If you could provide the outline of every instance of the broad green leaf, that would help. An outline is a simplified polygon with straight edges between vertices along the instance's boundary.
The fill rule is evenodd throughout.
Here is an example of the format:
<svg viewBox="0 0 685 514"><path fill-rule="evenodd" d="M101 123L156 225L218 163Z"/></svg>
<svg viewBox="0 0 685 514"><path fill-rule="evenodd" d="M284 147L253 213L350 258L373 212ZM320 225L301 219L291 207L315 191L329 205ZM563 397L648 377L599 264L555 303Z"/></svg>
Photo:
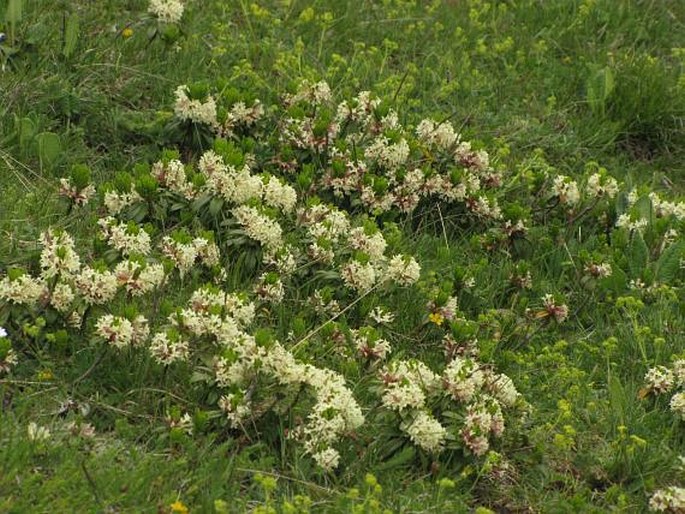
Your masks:
<svg viewBox="0 0 685 514"><path fill-rule="evenodd" d="M634 209L639 213L640 218L648 220L651 225L652 219L653 208L651 199L647 196L641 196L634 205Z"/></svg>
<svg viewBox="0 0 685 514"><path fill-rule="evenodd" d="M27 149L30 142L34 137L36 133L36 125L33 120L27 117L22 118L16 118L15 121L16 128L19 138L19 142L20 148L23 152Z"/></svg>
<svg viewBox="0 0 685 514"><path fill-rule="evenodd" d="M52 132L42 132L35 137L37 154L42 167L51 167L56 163L60 156L62 151L61 142L59 136Z"/></svg>
<svg viewBox="0 0 685 514"><path fill-rule="evenodd" d="M6 11L5 16L5 21L10 24L14 24L18 23L22 20L23 8L23 0L9 0Z"/></svg>
<svg viewBox="0 0 685 514"><path fill-rule="evenodd" d="M209 206L209 213L214 217L216 217L219 213L223 207L224 204L223 199L218 197L215 197L211 199Z"/></svg>
<svg viewBox="0 0 685 514"><path fill-rule="evenodd" d="M649 256L649 251L640 231L635 231L628 247L627 253L629 269L633 278L641 277L643 272L647 265Z"/></svg>
<svg viewBox="0 0 685 514"><path fill-rule="evenodd" d="M680 268L680 262L685 253L685 241L679 241L672 244L663 251L656 264L656 279L658 282L667 284L673 281Z"/></svg>
<svg viewBox="0 0 685 514"><path fill-rule="evenodd" d="M606 67L596 71L590 76L586 82L587 98L588 103L592 111L597 114L604 114L606 107L606 103L608 99L613 91L615 86L613 74L610 68Z"/></svg>
<svg viewBox="0 0 685 514"><path fill-rule="evenodd" d="M76 47L79 35L79 17L73 13L66 19L64 35L64 43L63 54L67 59L71 56Z"/></svg>
<svg viewBox="0 0 685 514"><path fill-rule="evenodd" d="M627 277L623 270L617 266L612 266L612 274L601 279L599 283L604 290L608 290L617 295L621 294L625 291L627 283Z"/></svg>
<svg viewBox="0 0 685 514"><path fill-rule="evenodd" d="M608 388L610 403L614 414L618 419L617 421L623 424L625 416L624 409L625 397L626 399L624 388L620 381L617 377L613 375L609 377L608 384Z"/></svg>
<svg viewBox="0 0 685 514"><path fill-rule="evenodd" d="M375 471L386 471L406 465L413 461L416 455L416 450L414 446L409 445L404 448L382 463L375 467Z"/></svg>

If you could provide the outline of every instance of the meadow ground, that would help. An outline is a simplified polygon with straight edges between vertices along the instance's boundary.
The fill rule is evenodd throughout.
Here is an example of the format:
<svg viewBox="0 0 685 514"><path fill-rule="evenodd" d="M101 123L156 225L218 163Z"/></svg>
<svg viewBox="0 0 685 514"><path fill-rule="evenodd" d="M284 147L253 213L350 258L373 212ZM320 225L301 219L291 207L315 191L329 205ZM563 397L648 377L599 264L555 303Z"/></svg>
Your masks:
<svg viewBox="0 0 685 514"><path fill-rule="evenodd" d="M316 1L130 0L0 0L0 337L0 509L4 512L218 512L685 512L685 294L685 3L679 0Z"/></svg>

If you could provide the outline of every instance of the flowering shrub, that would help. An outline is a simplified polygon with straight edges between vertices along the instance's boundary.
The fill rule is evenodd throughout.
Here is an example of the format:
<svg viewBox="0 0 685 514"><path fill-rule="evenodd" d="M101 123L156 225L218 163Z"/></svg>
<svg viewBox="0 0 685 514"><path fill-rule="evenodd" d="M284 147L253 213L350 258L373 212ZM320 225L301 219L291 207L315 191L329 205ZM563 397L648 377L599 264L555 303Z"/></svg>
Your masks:
<svg viewBox="0 0 685 514"><path fill-rule="evenodd" d="M462 224L475 230L474 243L511 253L538 223L572 228L591 212L603 219L629 257L600 253L581 255L588 280L607 281L628 273L635 281L676 280L682 247L674 240L683 205L638 192L622 193L616 180L594 164L588 165L583 183L553 173L532 180L533 198L512 195L508 178L486 152L463 138L448 121L421 120L416 127L403 127L395 110L366 91L336 104L326 82L306 83L269 111L257 100L214 91L205 83L176 88L172 131L179 130L181 151L165 151L153 165L140 164L102 185L96 201L85 169L76 167L60 188L73 207L95 211L92 241L75 239L64 230L51 229L42 234L40 260L33 269L11 268L0 281L1 320L11 331L26 327L29 319L42 319L51 339L90 338L101 352L117 352L164 369L177 369L182 387L203 389L197 407L215 413L215 429L250 432L271 412L292 416L288 433L323 470L336 469L342 458L336 445L366 423L388 422L422 451L431 454L456 450L479 457L503 434L507 418L526 404L511 379L480 358L477 325L459 310L458 291L473 289L477 281L464 270L455 271L454 281L427 288L418 260L396 248L397 221L440 205L465 218ZM445 359L428 364L415 355L394 356L397 316L383 305L389 298L401 306L401 291L410 291L420 282L426 314L414 329L429 331L427 341L444 350ZM545 292L538 312L528 318L564 322L572 315L561 295ZM366 407L347 383L355 374L380 400L382 414L365 415ZM28 346L11 347L5 334L0 340L1 371L7 373L20 355L35 351ZM534 288L530 271L522 261L510 274L511 285L521 290ZM650 276L641 264L647 242L661 241ZM620 220L646 211L664 222L638 221L635 227ZM655 393L667 384L654 373ZM613 198L627 200L616 208Z"/></svg>

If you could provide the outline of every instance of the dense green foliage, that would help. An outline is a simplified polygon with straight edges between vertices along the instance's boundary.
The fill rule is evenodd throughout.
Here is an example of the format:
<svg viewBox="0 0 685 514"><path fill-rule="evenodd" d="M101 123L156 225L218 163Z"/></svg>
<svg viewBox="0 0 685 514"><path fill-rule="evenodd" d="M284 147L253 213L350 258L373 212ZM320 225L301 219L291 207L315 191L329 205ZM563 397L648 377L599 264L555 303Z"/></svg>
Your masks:
<svg viewBox="0 0 685 514"><path fill-rule="evenodd" d="M520 512L635 512L684 508L650 499L656 491L685 485L683 422L685 418L685 293L685 190L685 5L679 1L578 0L442 1L187 1L179 22L166 22L149 13L147 0L85 1L0 0L0 230L0 510L11 512Z"/></svg>

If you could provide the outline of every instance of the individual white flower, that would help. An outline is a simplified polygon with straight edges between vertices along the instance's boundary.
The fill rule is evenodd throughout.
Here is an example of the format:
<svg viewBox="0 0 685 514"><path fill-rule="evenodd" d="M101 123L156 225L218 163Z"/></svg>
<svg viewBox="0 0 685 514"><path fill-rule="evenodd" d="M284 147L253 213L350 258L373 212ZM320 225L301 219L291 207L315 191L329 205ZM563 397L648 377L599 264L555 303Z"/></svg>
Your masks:
<svg viewBox="0 0 685 514"><path fill-rule="evenodd" d="M132 323L128 319L121 317L116 317L110 314L107 314L100 317L96 324L96 333L110 344L120 349L130 345L134 337L134 328Z"/></svg>
<svg viewBox="0 0 685 514"><path fill-rule="evenodd" d="M150 343L149 348L150 353L154 360L163 365L169 365L175 362L188 360L189 350L188 342L182 339L177 333L166 331L160 332L154 335Z"/></svg>
<svg viewBox="0 0 685 514"><path fill-rule="evenodd" d="M395 318L395 313L388 311L387 312L383 306L377 306L369 313L369 317L377 324L389 324L393 322Z"/></svg>
<svg viewBox="0 0 685 514"><path fill-rule="evenodd" d="M490 373L486 379L486 387L488 392L505 407L511 407L517 402L521 395L517 390L511 378L504 374Z"/></svg>
<svg viewBox="0 0 685 514"><path fill-rule="evenodd" d="M218 402L219 407L227 417L232 428L238 428L244 420L248 418L251 412L250 407L245 400L243 395L238 395L231 393L230 394L221 396Z"/></svg>
<svg viewBox="0 0 685 514"><path fill-rule="evenodd" d="M379 337L374 329L368 329L371 327L366 327L358 330L352 330L354 344L361 355L366 358L372 358L381 360L385 359L391 350L391 344L386 340Z"/></svg>
<svg viewBox="0 0 685 514"><path fill-rule="evenodd" d="M158 263L143 263L133 260L124 260L117 264L114 271L114 274L118 284L126 289L127 293L133 296L140 296L149 292L156 288L164 281L165 275L163 265Z"/></svg>
<svg viewBox="0 0 685 514"><path fill-rule="evenodd" d="M23 274L12 279L8 276L0 280L0 298L18 304L32 305L39 301L43 296L47 294L47 288L45 282L42 278L34 278L27 274Z"/></svg>
<svg viewBox="0 0 685 514"><path fill-rule="evenodd" d="M316 463L322 468L327 471L330 471L338 467L340 458L339 452L333 448L330 447L313 454L312 456Z"/></svg>
<svg viewBox="0 0 685 514"><path fill-rule="evenodd" d="M132 189L132 191L127 193L123 193L115 191L106 191L104 197L104 204L109 214L113 216L118 214L125 208L142 199L135 189Z"/></svg>
<svg viewBox="0 0 685 514"><path fill-rule="evenodd" d="M403 138L396 143L392 143L384 136L379 136L365 149L365 157L370 160L377 162L392 172L396 170L407 161L410 153L410 149L407 141Z"/></svg>
<svg viewBox="0 0 685 514"><path fill-rule="evenodd" d="M8 335L6 330L0 326L0 375L8 373L18 362L17 354L11 346L11 342L6 339Z"/></svg>
<svg viewBox="0 0 685 514"><path fill-rule="evenodd" d="M443 122L439 124L430 119L423 119L416 128L416 133L420 140L430 145L446 150L450 149L459 142L459 135L455 132L453 127L449 121Z"/></svg>
<svg viewBox="0 0 685 514"><path fill-rule="evenodd" d="M50 304L58 311L64 313L68 311L71 304L75 297L74 291L70 285L64 282L60 282L54 286L50 299Z"/></svg>
<svg viewBox="0 0 685 514"><path fill-rule="evenodd" d="M150 0L148 8L148 12L156 16L161 21L165 23L177 23L181 20L184 10L184 6L181 0Z"/></svg>
<svg viewBox="0 0 685 514"><path fill-rule="evenodd" d="M685 392L676 393L671 399L670 404L671 410L677 414L678 414L681 419L685 420Z"/></svg>
<svg viewBox="0 0 685 514"><path fill-rule="evenodd" d="M456 401L463 402L469 402L481 388L484 382L484 374L479 368L477 362L470 358L457 356L448 364L443 373L443 385L445 389Z"/></svg>
<svg viewBox="0 0 685 514"><path fill-rule="evenodd" d="M74 279L74 283L79 293L86 301L89 305L100 305L109 302L116 294L118 287L117 278L115 274L108 270L101 271L85 266L81 271Z"/></svg>
<svg viewBox="0 0 685 514"><path fill-rule="evenodd" d="M163 254L171 260L172 260L179 271L180 276L183 277L192 267L198 255L196 246L191 242L186 244L176 241L170 236L165 236L160 243L160 248Z"/></svg>
<svg viewBox="0 0 685 514"><path fill-rule="evenodd" d="M343 265L340 271L341 275L346 286L359 292L363 292L369 290L375 285L377 278L376 270L371 263L364 264L354 259Z"/></svg>
<svg viewBox="0 0 685 514"><path fill-rule="evenodd" d="M410 423L403 424L403 429L409 436L413 443L430 453L436 453L441 450L447 435L447 431L436 418L424 411L419 411Z"/></svg>
<svg viewBox="0 0 685 514"><path fill-rule="evenodd" d="M142 228L133 222L125 223L118 223L116 219L111 216L98 220L104 236L108 243L115 249L125 256L129 256L133 254L148 255L151 250L151 239L149 234Z"/></svg>
<svg viewBox="0 0 685 514"><path fill-rule="evenodd" d="M397 254L391 258L387 269L387 279L402 286L407 286L416 283L420 277L420 266L413 256L405 256Z"/></svg>
<svg viewBox="0 0 685 514"><path fill-rule="evenodd" d="M557 323L562 323L567 319L569 312L568 306L564 304L557 304L552 294L547 294L542 297L543 304L545 309L546 315L554 318Z"/></svg>
<svg viewBox="0 0 685 514"><path fill-rule="evenodd" d="M175 91L175 95L174 114L182 121L187 121L205 124L211 127L216 127L217 123L217 109L215 99L208 94L204 102L189 97L189 89L187 85L179 85Z"/></svg>
<svg viewBox="0 0 685 514"><path fill-rule="evenodd" d="M631 231L635 230L638 231L642 231L649 223L647 219L641 218L633 220L630 214L624 213L619 216L616 222L616 227L620 228L624 228Z"/></svg>
<svg viewBox="0 0 685 514"><path fill-rule="evenodd" d="M256 294L261 300L270 302L274 304L277 304L281 302L285 293L285 288L278 274L272 272L261 274L254 289Z"/></svg>
<svg viewBox="0 0 685 514"><path fill-rule="evenodd" d="M588 178L588 182L586 187L586 191L589 196L593 198L605 196L612 198L618 193L618 183L613 177L603 177L599 174L595 173Z"/></svg>
<svg viewBox="0 0 685 514"><path fill-rule="evenodd" d="M74 248L74 240L70 235L63 231L60 232L51 229L41 234L40 241L43 247L40 258L41 276L47 280L59 275L69 278L77 274L80 268L80 259Z"/></svg>
<svg viewBox="0 0 685 514"><path fill-rule="evenodd" d="M242 226L248 236L253 239L261 243L267 250L274 251L278 250L283 245L282 234L282 229L278 222L265 215L261 214L258 209L246 205L242 205L235 208L231 211L235 218Z"/></svg>
<svg viewBox="0 0 685 514"><path fill-rule="evenodd" d="M585 267L585 271L595 278L604 278L612 275L612 266L608 263L602 263L598 264L594 263L590 263Z"/></svg>
<svg viewBox="0 0 685 514"><path fill-rule="evenodd" d="M288 185L283 183L277 178L272 176L264 186L263 191L264 202L268 205L279 209L284 213L290 213L294 208L297 201L297 195L295 189Z"/></svg>
<svg viewBox="0 0 685 514"><path fill-rule="evenodd" d="M36 425L38 424L34 422L30 422L27 428L27 434L29 441L34 442L44 442L50 439L51 435L50 431L47 427Z"/></svg>
<svg viewBox="0 0 685 514"><path fill-rule="evenodd" d="M151 175L156 178L161 185L181 195L187 199L192 200L196 194L193 184L188 181L186 175L185 166L179 160L173 159L166 163L159 161L153 164L151 171Z"/></svg>
<svg viewBox="0 0 685 514"><path fill-rule="evenodd" d="M673 369L673 373L679 386L685 386L685 359L679 359L674 361L672 369Z"/></svg>
<svg viewBox="0 0 685 514"><path fill-rule="evenodd" d="M560 203L572 206L578 203L580 199L580 196L577 183L564 175L559 175L554 178L553 182L552 191L553 195L559 198Z"/></svg>
<svg viewBox="0 0 685 514"><path fill-rule="evenodd" d="M664 489L658 490L651 496L649 503L649 507L651 511L666 512L676 514L680 514L685 511L685 488L675 486L671 486Z"/></svg>
<svg viewBox="0 0 685 514"><path fill-rule="evenodd" d="M96 194L96 190L92 183L81 189L72 184L70 179L66 178L60 178L60 187L59 194L70 199L76 206L83 206L87 204L91 198Z"/></svg>
<svg viewBox="0 0 685 514"><path fill-rule="evenodd" d="M367 254L371 260L375 262L383 259L387 244L381 232L379 231L372 234L367 234L364 227L356 227L350 231L347 239L349 244L353 249L358 250Z"/></svg>
<svg viewBox="0 0 685 514"><path fill-rule="evenodd" d="M675 386L675 377L672 371L668 368L664 366L658 366L649 369L645 375L644 379L646 383L646 387L652 392L656 394L660 394L668 392Z"/></svg>

